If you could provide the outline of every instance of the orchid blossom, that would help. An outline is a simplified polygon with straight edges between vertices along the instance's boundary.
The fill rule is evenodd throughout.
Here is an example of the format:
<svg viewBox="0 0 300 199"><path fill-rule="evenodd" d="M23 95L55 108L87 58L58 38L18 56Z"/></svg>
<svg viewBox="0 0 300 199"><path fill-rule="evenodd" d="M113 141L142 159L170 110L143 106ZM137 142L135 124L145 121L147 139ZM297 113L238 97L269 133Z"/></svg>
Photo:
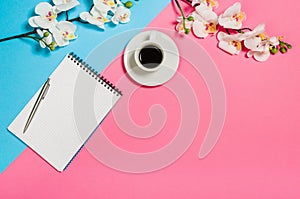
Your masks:
<svg viewBox="0 0 300 199"><path fill-rule="evenodd" d="M239 54L242 49L242 45L243 35L240 33L239 33L232 35L227 34L223 32L219 32L217 36L218 40L219 40L218 47L228 53L232 55L237 54L235 55Z"/></svg>
<svg viewBox="0 0 300 199"><path fill-rule="evenodd" d="M231 6L227 9L226 9L224 13L220 15L218 20L220 25L224 27L225 28L236 29L240 29L242 26L242 21L246 19L246 16L244 12L241 12L241 4L238 2L237 2Z"/></svg>
<svg viewBox="0 0 300 199"><path fill-rule="evenodd" d="M123 4L119 1L121 0L114 1L116 0L93 0L94 5L98 10L106 12L111 11L114 13L118 6Z"/></svg>
<svg viewBox="0 0 300 199"><path fill-rule="evenodd" d="M250 50L246 53L248 57L252 57L252 56L258 61L262 62L267 60L271 54L270 51L273 47L277 47L279 44L279 38L277 37L268 37L265 32L265 25L263 24L259 24L253 31L247 32L247 37L244 42L245 47Z"/></svg>
<svg viewBox="0 0 300 199"><path fill-rule="evenodd" d="M105 29L104 24L110 20L105 16L107 15L103 15L103 12L99 11L97 8L93 7L90 12L84 12L80 13L80 18L85 21L86 21L91 24L95 25L102 29Z"/></svg>
<svg viewBox="0 0 300 199"><path fill-rule="evenodd" d="M75 36L76 26L70 22L66 21L61 21L54 27L50 29L51 34L52 33L56 43L57 43L58 46L64 46L68 45L70 40L73 40L77 38L77 36Z"/></svg>
<svg viewBox="0 0 300 199"><path fill-rule="evenodd" d="M40 28L46 29L50 28L56 25L57 23L57 14L53 6L46 2L40 2L35 8L35 13L40 16L36 16L30 17L28 21L29 25L35 28L38 27L42 27Z"/></svg>
<svg viewBox="0 0 300 199"><path fill-rule="evenodd" d="M192 27L192 29L194 33L197 37L205 38L206 37L210 34L215 34L217 31L218 17L216 13L200 5L195 8L196 11L192 13L193 18L194 16L194 21Z"/></svg>
<svg viewBox="0 0 300 199"><path fill-rule="evenodd" d="M130 21L130 17L131 13L129 9L124 7L125 6L120 6L116 8L114 15L111 19L111 20L114 24L123 23L128 23Z"/></svg>

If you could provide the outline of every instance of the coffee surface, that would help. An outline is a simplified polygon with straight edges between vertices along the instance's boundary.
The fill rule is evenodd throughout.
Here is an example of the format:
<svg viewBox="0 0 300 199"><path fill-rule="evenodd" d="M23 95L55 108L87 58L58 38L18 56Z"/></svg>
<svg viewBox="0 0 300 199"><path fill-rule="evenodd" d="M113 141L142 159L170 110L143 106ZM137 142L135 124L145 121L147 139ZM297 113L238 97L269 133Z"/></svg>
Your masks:
<svg viewBox="0 0 300 199"><path fill-rule="evenodd" d="M139 54L139 60L142 65L147 68L152 69L158 66L159 66L163 59L163 54L161 50L156 46L152 45L148 45L141 49L140 53Z"/></svg>

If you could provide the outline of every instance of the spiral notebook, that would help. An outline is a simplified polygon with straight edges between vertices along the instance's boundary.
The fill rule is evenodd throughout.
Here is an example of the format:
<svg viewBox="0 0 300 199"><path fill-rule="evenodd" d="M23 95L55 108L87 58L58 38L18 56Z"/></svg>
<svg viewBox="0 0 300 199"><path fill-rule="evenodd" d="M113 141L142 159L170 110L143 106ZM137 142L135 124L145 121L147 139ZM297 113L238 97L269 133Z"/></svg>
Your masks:
<svg viewBox="0 0 300 199"><path fill-rule="evenodd" d="M7 129L20 139L55 168L59 171L63 171L105 117L120 98L122 94L115 86L102 76L98 75L97 72L90 67L77 56L72 53L66 56L50 76L50 85L44 99L41 102L32 120L25 133L23 133L25 125L42 88L41 87L9 126Z"/></svg>

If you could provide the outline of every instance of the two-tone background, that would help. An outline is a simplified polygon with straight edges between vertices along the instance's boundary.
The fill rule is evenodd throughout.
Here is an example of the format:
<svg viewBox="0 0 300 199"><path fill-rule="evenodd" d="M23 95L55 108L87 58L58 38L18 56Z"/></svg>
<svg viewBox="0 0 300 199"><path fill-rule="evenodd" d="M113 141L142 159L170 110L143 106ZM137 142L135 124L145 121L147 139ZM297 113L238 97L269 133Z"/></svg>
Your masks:
<svg viewBox="0 0 300 199"><path fill-rule="evenodd" d="M300 95L299 40L297 32L299 30L297 1L292 1L279 3L269 0L257 2L242 0L242 9L248 16L243 26L253 28L260 22L265 22L268 35L283 35L287 41L293 44L293 49L286 54L273 56L265 63L259 63L245 57L243 53L238 56L231 56L218 49L216 37L210 37L203 40L188 36L201 44L216 64L224 82L227 100L227 111L225 125L220 139L212 152L204 159L198 159L198 153L210 121L211 104L207 87L200 75L196 75L193 67L182 61L178 72L190 81L199 103L201 116L199 128L193 143L180 159L171 165L155 172L140 174L133 174L114 170L100 163L84 148L64 173L59 173L9 133L6 128L26 103L67 53L74 51L84 59L100 43L120 32L137 28L156 27L174 29L174 22L179 14L173 2L164 0L140 0L133 3L131 23L108 28L104 32L90 26L78 24L77 29L78 38L68 46L51 53L43 50L33 41L26 39L19 39L0 43L0 198L184 198L298 198L300 194L298 187L300 183L300 144L300 122ZM119 147L134 152L148 152L159 149L171 141L174 136L173 121L179 118L175 114L166 125L166 130L151 139L135 139L122 133L116 126L111 114L101 126L109 139ZM40 1L13 1L1 1L0 38L28 31L27 19L32 16L35 5ZM140 117L153 104L163 104L170 113L178 113L178 103L172 94L159 87L151 90L144 89L133 98L137 103L128 106L137 124L144 125L149 121L148 116ZM107 77L115 80L124 73L122 66L118 67L118 61L103 67ZM71 17L89 8L93 1L85 0L71 12ZM219 1L218 15L235 2L231 0ZM116 53L115 57L120 56L121 51ZM121 47L112 45L112 49Z"/></svg>

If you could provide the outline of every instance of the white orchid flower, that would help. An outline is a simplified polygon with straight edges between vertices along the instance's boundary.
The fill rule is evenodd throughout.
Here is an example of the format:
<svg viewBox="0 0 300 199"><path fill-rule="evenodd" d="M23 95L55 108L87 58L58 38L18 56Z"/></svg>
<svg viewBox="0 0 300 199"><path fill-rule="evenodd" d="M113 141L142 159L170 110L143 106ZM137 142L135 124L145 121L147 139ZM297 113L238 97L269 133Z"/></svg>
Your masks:
<svg viewBox="0 0 300 199"><path fill-rule="evenodd" d="M29 25L35 28L36 27L40 27L44 29L48 29L56 25L57 23L57 19L56 21L57 15L58 14L54 11L54 7L48 3L46 2L40 2L35 8L35 13L39 15L40 16L36 16L30 17L28 21Z"/></svg>
<svg viewBox="0 0 300 199"><path fill-rule="evenodd" d="M278 37L272 37L268 38L264 31L264 24L260 24L260 25L255 28L257 29L255 29L249 33L249 38L245 39L244 43L245 47L250 50L247 53L248 58L253 56L256 60L261 62L266 61L269 57L271 53L270 54L270 49L279 45L279 41Z"/></svg>
<svg viewBox="0 0 300 199"><path fill-rule="evenodd" d="M270 54L270 51L268 42L264 42L259 38L261 37L256 37L258 38L252 38L248 40L247 44L253 46L255 46L256 47L247 52L247 57L252 57L252 55L255 59L256 60L261 62L265 61L269 58ZM249 47L248 45L247 49Z"/></svg>
<svg viewBox="0 0 300 199"><path fill-rule="evenodd" d="M242 21L246 19L246 16L244 12L241 12L241 6L240 2L237 2L230 7L222 14L219 17L219 24L225 28L236 29L240 29L242 26Z"/></svg>
<svg viewBox="0 0 300 199"><path fill-rule="evenodd" d="M217 36L218 40L219 40L218 47L228 53L232 55L237 54L239 54L242 49L242 46L243 34L239 33L232 35L227 34L223 32L219 32Z"/></svg>
<svg viewBox="0 0 300 199"><path fill-rule="evenodd" d="M245 47L249 49L254 50L258 48L259 47L258 43L259 43L266 39L265 30L265 24L259 24L254 30L244 33L246 36L244 43Z"/></svg>
<svg viewBox="0 0 300 199"><path fill-rule="evenodd" d="M95 7L100 11L108 13L106 12L111 11L114 13L118 6L122 4L120 1L121 0L114 1L116 0L93 0L94 4Z"/></svg>
<svg viewBox="0 0 300 199"><path fill-rule="evenodd" d="M37 29L37 34L42 38L39 42L40 46L43 48L47 47L51 44L53 40L52 36L47 30L43 30Z"/></svg>
<svg viewBox="0 0 300 199"><path fill-rule="evenodd" d="M213 34L217 32L218 17L216 13L209 9L204 9L206 8L200 5L195 8L196 11L192 13L193 18L194 16L194 21L192 25L193 33L198 37L204 38L208 36L209 34Z"/></svg>
<svg viewBox="0 0 300 199"><path fill-rule="evenodd" d="M265 24L260 24L256 26L253 30L246 32L242 34L243 40L247 40L246 39L255 37L259 35L262 35L265 31Z"/></svg>
<svg viewBox="0 0 300 199"><path fill-rule="evenodd" d="M131 13L129 9L124 7L125 6L120 6L116 8L114 15L111 19L111 21L115 24L122 23L126 23L130 21L130 17Z"/></svg>
<svg viewBox="0 0 300 199"><path fill-rule="evenodd" d="M80 13L80 18L85 21L86 21L91 24L95 25L102 29L105 29L104 24L110 20L105 16L107 15L103 15L104 13L100 11L94 7L93 7L90 12L84 12Z"/></svg>
<svg viewBox="0 0 300 199"><path fill-rule="evenodd" d="M77 0L53 0L54 5L55 4L54 8L57 13L64 11L70 10L71 9L76 6L80 4Z"/></svg>
<svg viewBox="0 0 300 199"><path fill-rule="evenodd" d="M183 24L183 20L182 16L178 17L177 18L177 22L178 22L176 26L176 30L180 33L185 33L185 30ZM187 29L191 29L192 25L193 22L191 21L185 20L185 26Z"/></svg>
<svg viewBox="0 0 300 199"><path fill-rule="evenodd" d="M68 45L70 40L73 40L77 38L77 36L75 36L76 27L77 26L68 21L60 21L56 26L49 29L51 33L52 33L56 43L57 43L58 46L64 46Z"/></svg>
<svg viewBox="0 0 300 199"><path fill-rule="evenodd" d="M218 2L214 0L193 0L192 2L192 6L195 6L197 4L203 5L209 8L210 9L217 8L218 6Z"/></svg>

